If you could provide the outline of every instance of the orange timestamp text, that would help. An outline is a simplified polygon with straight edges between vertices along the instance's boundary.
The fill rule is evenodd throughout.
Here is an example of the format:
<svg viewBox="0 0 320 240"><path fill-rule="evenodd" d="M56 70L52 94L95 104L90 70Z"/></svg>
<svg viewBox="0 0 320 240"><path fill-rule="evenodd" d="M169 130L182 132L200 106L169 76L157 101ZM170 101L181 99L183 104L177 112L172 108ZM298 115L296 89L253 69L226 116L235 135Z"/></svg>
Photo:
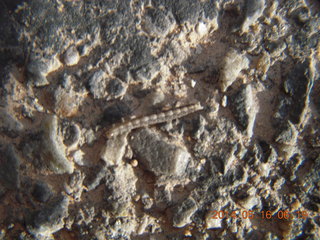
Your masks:
<svg viewBox="0 0 320 240"><path fill-rule="evenodd" d="M222 210L218 211L213 210L211 218L214 219L235 218L249 219L253 219L257 217L259 217L263 219L283 219L287 220L296 218L299 219L305 219L309 216L307 211L299 211L291 212L287 210L281 210L276 213L272 214L272 212L270 211L265 211L255 212L251 210L231 211L226 211Z"/></svg>

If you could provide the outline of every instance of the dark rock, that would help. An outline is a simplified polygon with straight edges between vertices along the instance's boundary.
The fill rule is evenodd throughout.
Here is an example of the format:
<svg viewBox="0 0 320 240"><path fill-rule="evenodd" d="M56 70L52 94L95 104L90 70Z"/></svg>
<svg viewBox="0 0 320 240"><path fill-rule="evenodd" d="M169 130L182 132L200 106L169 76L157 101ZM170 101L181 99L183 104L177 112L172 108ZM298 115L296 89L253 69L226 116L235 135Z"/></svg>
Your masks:
<svg viewBox="0 0 320 240"><path fill-rule="evenodd" d="M178 23L181 24L187 21L194 24L198 22L198 21L201 16L202 11L200 2L199 1L187 0L179 0L175 1L172 1L172 9L173 13L176 18Z"/></svg>
<svg viewBox="0 0 320 240"><path fill-rule="evenodd" d="M318 211L320 206L319 205L320 195L318 190L320 186L319 179L320 181L320 156L318 156L314 161L310 168L307 175L306 176L303 180L303 183L306 188L310 189L307 193L303 191L302 193L305 200L309 202L308 207L309 205L309 209L311 209L316 212ZM307 196L305 195L308 194Z"/></svg>
<svg viewBox="0 0 320 240"><path fill-rule="evenodd" d="M160 1L152 0L152 5L158 8L161 6L165 6L166 7L166 11L172 11L173 14L178 24L182 24L185 22L189 22L193 24L197 23L198 21L202 16L202 10L200 1L184 0L180 0L174 1L168 0Z"/></svg>
<svg viewBox="0 0 320 240"><path fill-rule="evenodd" d="M255 118L255 103L254 103L252 94L252 90L250 85L245 85L247 86L244 86L232 96L231 97L231 110L235 117L239 126L242 131L246 131L250 137L252 135L252 131Z"/></svg>
<svg viewBox="0 0 320 240"><path fill-rule="evenodd" d="M265 0L246 0L246 14L245 19L242 25L242 31L245 32L246 32L251 25L254 24L257 20L262 14L264 10L265 6Z"/></svg>
<svg viewBox="0 0 320 240"><path fill-rule="evenodd" d="M262 239L266 239L268 238L264 238L264 233L262 231L256 230L252 230L248 232L249 233L244 234L245 239L251 240ZM272 240L281 240L278 238L272 238Z"/></svg>
<svg viewBox="0 0 320 240"><path fill-rule="evenodd" d="M1 34L0 39L0 43L2 47L2 53L0 57L0 65L3 66L7 65L7 64L12 58L16 58L15 49L16 51L19 47L19 33L18 35L19 30L17 29L16 22L12 21L12 17L10 13L7 10L5 6L1 5L0 16L0 22L3 23L0 27ZM10 9L15 7L15 5L16 1L6 1L6 6ZM6 50L7 46L8 48L6 52ZM1 78L0 83L2 80Z"/></svg>
<svg viewBox="0 0 320 240"><path fill-rule="evenodd" d="M30 233L36 236L48 236L64 227L64 223L63 219L67 216L68 212L68 208L69 202L67 197L60 196L56 198L49 203L40 210L33 213L30 217L26 219L27 221L27 228Z"/></svg>
<svg viewBox="0 0 320 240"><path fill-rule="evenodd" d="M314 102L317 110L320 115L320 95L318 95L317 97L316 95Z"/></svg>
<svg viewBox="0 0 320 240"><path fill-rule="evenodd" d="M147 194L143 194L141 198L141 201L143 205L145 210L150 210L153 206L154 202L152 198Z"/></svg>
<svg viewBox="0 0 320 240"><path fill-rule="evenodd" d="M0 108L0 131L10 136L13 136L17 134L24 128L23 124L10 114L8 113L6 109Z"/></svg>
<svg viewBox="0 0 320 240"><path fill-rule="evenodd" d="M236 185L240 183L240 182L244 182L243 183L247 181L246 174L244 168L241 166L237 167L237 168L227 172L227 174L223 176L224 182L225 184L230 185L234 184Z"/></svg>
<svg viewBox="0 0 320 240"><path fill-rule="evenodd" d="M62 27L64 29L72 26L73 29L83 28L85 23L85 19L83 16L83 12L79 12L79 8L72 4L72 9L69 4L65 5L65 10L71 14L66 14L63 12L56 10L57 4L52 2L45 2L36 0L34 1L28 1L28 4L18 12L13 13L14 18L26 31L30 31L30 36L33 40L33 43L36 44L38 49L50 51L52 49L53 52L59 52L64 44L64 41L61 41L61 37L58 33Z"/></svg>
<svg viewBox="0 0 320 240"><path fill-rule="evenodd" d="M285 126L279 129L279 134L276 136L275 141L282 144L290 144L295 140L297 135L297 131L294 126L294 125L289 122L285 125Z"/></svg>
<svg viewBox="0 0 320 240"><path fill-rule="evenodd" d="M274 126L278 126L284 119L286 119L290 112L291 107L292 109L293 103L290 97L279 96L279 104L277 109L274 115Z"/></svg>
<svg viewBox="0 0 320 240"><path fill-rule="evenodd" d="M282 41L266 41L265 46L266 50L271 54L271 56L275 57L279 57L284 50L285 50L286 46L286 44Z"/></svg>
<svg viewBox="0 0 320 240"><path fill-rule="evenodd" d="M143 26L144 30L148 32L150 35L154 35L158 37L165 37L170 31L175 23L175 20L171 12L172 11L165 11L160 9L148 8L145 13L144 18Z"/></svg>
<svg viewBox="0 0 320 240"><path fill-rule="evenodd" d="M312 221L314 220L309 218L309 219L306 220L304 225L303 228L303 232L306 236L305 240L306 239L318 239L319 237L318 229L314 221Z"/></svg>
<svg viewBox="0 0 320 240"><path fill-rule="evenodd" d="M13 145L0 145L0 166L1 164L0 173L0 179L5 187L9 189L15 190L20 187L20 178L19 173L20 159L16 152L16 151Z"/></svg>
<svg viewBox="0 0 320 240"><path fill-rule="evenodd" d="M103 113L103 117L102 121L107 123L111 125L112 124L118 122L120 122L122 118L124 118L131 114L132 110L130 108L129 104L123 101L117 101L117 102L113 104L110 106L106 107Z"/></svg>
<svg viewBox="0 0 320 240"><path fill-rule="evenodd" d="M317 48L315 47L319 44L320 34L320 33L315 33L317 34L314 34L311 36L310 37L308 40L308 46L311 48Z"/></svg>
<svg viewBox="0 0 320 240"><path fill-rule="evenodd" d="M175 211L173 217L173 225L176 227L183 227L189 223L191 222L191 218L193 214L197 211L197 205L194 199L190 197L185 200L182 203Z"/></svg>
<svg viewBox="0 0 320 240"><path fill-rule="evenodd" d="M232 197L234 201L235 201L244 208L249 210L260 204L260 197L255 194L255 190L254 188L249 186L250 185L239 185L234 191L234 193Z"/></svg>
<svg viewBox="0 0 320 240"><path fill-rule="evenodd" d="M248 125L248 119L249 117L247 113L246 112L246 99L245 101L246 95L244 91L244 88L242 88L240 92L239 92L231 98L232 108L233 111L235 116L236 116L238 122L242 129L246 129Z"/></svg>
<svg viewBox="0 0 320 240"><path fill-rule="evenodd" d="M297 95L302 95L307 93L308 82L309 82L306 75L308 69L308 65L309 64L306 63L302 64L298 64L289 75L285 81L284 84L284 88L285 92L291 96L291 97Z"/></svg>
<svg viewBox="0 0 320 240"><path fill-rule="evenodd" d="M302 120L304 111L307 106L307 101L311 90L313 86L313 80L309 78L308 74L308 70L309 62L304 62L306 63L301 63L297 64L290 74L288 76L284 83L284 87L285 91L290 97L289 97L292 102L289 112L289 118L291 122L295 124L299 124Z"/></svg>
<svg viewBox="0 0 320 240"><path fill-rule="evenodd" d="M25 2L25 0L4 0L3 2L7 8L11 11L14 11L17 7Z"/></svg>
<svg viewBox="0 0 320 240"><path fill-rule="evenodd" d="M190 154L184 149L173 144L163 140L159 135L152 131L147 129L142 129L133 133L131 138L130 145L134 153L137 157L139 161L140 160L147 170L152 171L156 176L165 175L180 175L184 174L190 160Z"/></svg>
<svg viewBox="0 0 320 240"><path fill-rule="evenodd" d="M131 52L131 56L129 64L131 69L138 69L149 64L155 60L151 53L150 43L146 37L138 36L133 36L132 38L128 40L129 47Z"/></svg>
<svg viewBox="0 0 320 240"><path fill-rule="evenodd" d="M196 124L195 129L196 129L194 133L195 140L196 139L200 139L201 136L205 130L205 126L207 123L205 119L202 115L200 115Z"/></svg>
<svg viewBox="0 0 320 240"><path fill-rule="evenodd" d="M205 1L203 4L204 13L204 17L211 20L217 17L218 15L218 10L216 5L214 1Z"/></svg>
<svg viewBox="0 0 320 240"><path fill-rule="evenodd" d="M262 155L261 156L260 161L264 163L268 162L271 163L275 162L277 159L277 154L275 149L270 145L264 141L260 141L259 144L260 147L262 151Z"/></svg>
<svg viewBox="0 0 320 240"><path fill-rule="evenodd" d="M0 184L0 201L1 199L4 195L6 191L4 187ZM1 238L0 237L0 239L1 239Z"/></svg>
<svg viewBox="0 0 320 240"><path fill-rule="evenodd" d="M316 213L320 212L319 211L319 206L317 205L320 205L313 202L306 202L303 206L307 209Z"/></svg>
<svg viewBox="0 0 320 240"><path fill-rule="evenodd" d="M313 48L319 43L319 31L318 31L320 23L319 18L315 16L310 19L303 19L305 16L302 11L300 16L299 12L297 17L293 17L299 27L295 29L297 29L292 35L292 37L286 39L287 45L288 45L289 53L292 57L296 59L300 59L303 61L307 61L311 53Z"/></svg>
<svg viewBox="0 0 320 240"><path fill-rule="evenodd" d="M76 125L66 121L62 122L61 132L63 136L63 142L66 146L70 146L77 143L78 142L81 135L81 131L79 127Z"/></svg>
<svg viewBox="0 0 320 240"><path fill-rule="evenodd" d="M130 82L133 78L132 74L129 69L129 67L125 66L126 67L122 66L121 66L117 68L113 70L113 72L116 77L120 79L124 82L126 83Z"/></svg>
<svg viewBox="0 0 320 240"><path fill-rule="evenodd" d="M159 188L155 188L155 192L154 192L156 207L161 210L163 210L167 208L169 206L172 199L171 194L169 190L163 187L157 187Z"/></svg>
<svg viewBox="0 0 320 240"><path fill-rule="evenodd" d="M94 189L98 186L99 186L102 181L107 177L105 176L109 176L108 182L111 183L114 181L114 175L108 169L103 166L95 166L97 167L93 168L95 174L91 176L92 175L87 176L86 179L87 183L85 184L87 187L88 191L90 191Z"/></svg>
<svg viewBox="0 0 320 240"><path fill-rule="evenodd" d="M32 196L38 201L43 202L47 202L52 195L52 192L50 188L46 183L42 182L39 182L35 184L32 192Z"/></svg>
<svg viewBox="0 0 320 240"><path fill-rule="evenodd" d="M235 159L235 153L237 150L237 146L232 144L225 144L224 147L224 151L218 152L220 153L215 153L211 156L210 156L208 160L211 162L209 162L211 165L211 170L214 174L216 172L227 173L230 169Z"/></svg>
<svg viewBox="0 0 320 240"><path fill-rule="evenodd" d="M119 79L113 79L109 81L107 88L108 93L113 96L117 97L123 95L125 92L126 88L126 84Z"/></svg>
<svg viewBox="0 0 320 240"><path fill-rule="evenodd" d="M265 211L276 211L274 210L278 209L279 204L280 204L278 200L277 200L275 196L271 195L270 195L266 197L262 197L261 199L262 205L262 209Z"/></svg>
<svg viewBox="0 0 320 240"><path fill-rule="evenodd" d="M297 24L300 24L301 26L306 23L309 19L310 18L310 14L308 8L304 7L300 7L302 8L299 8L295 10L290 13L290 17L293 17Z"/></svg>
<svg viewBox="0 0 320 240"><path fill-rule="evenodd" d="M303 162L304 159L298 154L294 154L285 165L285 176L283 177L286 177L286 175L289 175L289 178L291 178L291 180L297 177L296 170L300 167Z"/></svg>
<svg viewBox="0 0 320 240"><path fill-rule="evenodd" d="M160 67L159 63L155 61L151 61L151 62L145 65L133 70L131 70L133 78L138 81L148 81L153 79L156 75L160 69Z"/></svg>
<svg viewBox="0 0 320 240"><path fill-rule="evenodd" d="M317 204L320 204L320 192L316 192L318 193L314 193L314 194L309 196L312 201Z"/></svg>
<svg viewBox="0 0 320 240"><path fill-rule="evenodd" d="M243 157L243 160L250 166L252 166L257 165L256 158L256 153L252 150L248 149L245 153Z"/></svg>

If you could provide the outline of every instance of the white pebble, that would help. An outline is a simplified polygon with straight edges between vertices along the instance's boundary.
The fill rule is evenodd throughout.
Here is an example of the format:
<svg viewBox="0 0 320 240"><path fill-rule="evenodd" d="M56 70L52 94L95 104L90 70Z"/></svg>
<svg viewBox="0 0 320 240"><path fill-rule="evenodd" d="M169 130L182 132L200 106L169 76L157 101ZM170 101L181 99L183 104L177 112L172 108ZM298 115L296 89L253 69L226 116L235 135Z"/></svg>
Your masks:
<svg viewBox="0 0 320 240"><path fill-rule="evenodd" d="M79 54L76 48L73 46L74 47L70 47L66 52L64 56L64 61L66 65L70 66L75 65L79 62L80 58Z"/></svg>

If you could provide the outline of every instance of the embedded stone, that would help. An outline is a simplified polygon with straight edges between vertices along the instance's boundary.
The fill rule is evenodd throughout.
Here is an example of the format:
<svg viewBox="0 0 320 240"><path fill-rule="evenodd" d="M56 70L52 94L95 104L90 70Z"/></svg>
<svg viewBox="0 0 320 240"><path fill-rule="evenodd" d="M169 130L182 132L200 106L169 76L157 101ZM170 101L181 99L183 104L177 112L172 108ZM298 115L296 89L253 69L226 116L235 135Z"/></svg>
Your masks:
<svg viewBox="0 0 320 240"><path fill-rule="evenodd" d="M164 140L156 133L148 129L141 129L133 133L131 138L129 141L133 151L136 155L138 160L143 164L146 169L153 172L156 176L167 175L167 176L172 175L180 176L184 174L188 165L190 161L190 155L187 150L181 147L171 143Z"/></svg>
<svg viewBox="0 0 320 240"><path fill-rule="evenodd" d="M121 165L115 168L115 171L110 182L107 178L106 182L106 186L108 190L105 198L108 203L110 210L114 213L120 214L124 214L128 211L128 207L133 197L136 193L136 183L138 179L135 175L132 167L129 163L124 165Z"/></svg>
<svg viewBox="0 0 320 240"><path fill-rule="evenodd" d="M294 69L290 73L284 83L284 88L285 92L289 95L289 99L291 100L291 104L287 107L289 107L288 115L291 122L295 124L298 124L304 120L306 112L308 105L310 91L312 90L313 86L313 79L309 75L309 61L308 62L296 64Z"/></svg>
<svg viewBox="0 0 320 240"><path fill-rule="evenodd" d="M79 52L77 51L76 47L73 46L71 47L65 52L64 57L64 63L69 66L75 65L79 62L80 58Z"/></svg>
<svg viewBox="0 0 320 240"><path fill-rule="evenodd" d="M290 145L294 143L296 139L298 133L294 125L289 121L288 122L284 127L280 129L280 131L278 135L275 139L276 142L283 144Z"/></svg>
<svg viewBox="0 0 320 240"><path fill-rule="evenodd" d="M90 91L92 95L93 95L95 99L99 99L104 97L106 96L106 92L107 82L105 74L106 73L101 70L98 70L100 71L94 73L92 77L91 77L89 81Z"/></svg>
<svg viewBox="0 0 320 240"><path fill-rule="evenodd" d="M42 202L47 202L52 195L53 194L49 186L44 182L39 182L35 184L32 193L32 195L37 201Z"/></svg>
<svg viewBox="0 0 320 240"><path fill-rule="evenodd" d="M221 91L225 92L229 86L231 86L236 80L238 76L243 69L247 69L249 66L249 61L248 57L244 54L239 53L239 52L234 49L231 49L227 54L224 60L224 64L220 75L220 85Z"/></svg>
<svg viewBox="0 0 320 240"><path fill-rule="evenodd" d="M101 152L100 157L106 162L107 166L112 166L116 165L116 166L120 164L125 153L127 142L126 134L122 134L115 137L110 138L105 145Z"/></svg>
<svg viewBox="0 0 320 240"><path fill-rule="evenodd" d="M176 227L180 228L185 226L191 222L191 218L196 211L197 209L197 205L195 201L192 197L190 197L185 200L182 203L177 209L173 217L173 226Z"/></svg>
<svg viewBox="0 0 320 240"><path fill-rule="evenodd" d="M242 32L247 32L250 26L253 25L262 14L265 8L265 0L246 0L246 14L245 19L242 25L242 29L241 27Z"/></svg>
<svg viewBox="0 0 320 240"><path fill-rule="evenodd" d="M0 145L0 179L3 184L6 188L14 190L20 187L20 183L19 168L21 160L20 159L13 145L9 144L11 145Z"/></svg>
<svg viewBox="0 0 320 240"><path fill-rule="evenodd" d="M257 108L256 104L253 98L253 95L251 85L247 85L245 86L244 86L237 92L232 96L231 97L231 110L234 115L241 130L246 132L249 137L251 137L253 133L253 129L256 116Z"/></svg>
<svg viewBox="0 0 320 240"><path fill-rule="evenodd" d="M66 155L66 148L63 142L63 138L59 135L58 124L58 118L54 115L50 115L46 117L43 123L44 134L43 137L43 142L45 149L42 149L47 157L48 164L52 171L59 174L68 173L72 173L74 169L74 165L73 162L69 161Z"/></svg>
<svg viewBox="0 0 320 240"><path fill-rule="evenodd" d="M64 219L68 214L68 209L69 201L67 197L60 196L55 199L49 203L41 209L33 213L31 217L27 216L27 228L30 233L36 236L49 236L54 233L58 231L64 227Z"/></svg>
<svg viewBox="0 0 320 240"><path fill-rule="evenodd" d="M127 88L127 85L119 79L117 78L109 81L107 88L108 93L112 96L117 97L124 95L125 92Z"/></svg>
<svg viewBox="0 0 320 240"><path fill-rule="evenodd" d="M175 23L175 21L174 17L171 12L172 11L164 11L160 9L155 8L147 8L144 17L143 26L144 30L148 32L149 34L154 35L160 37L164 37L172 30Z"/></svg>
<svg viewBox="0 0 320 240"><path fill-rule="evenodd" d="M4 108L0 108L0 130L6 132L18 132L22 130L23 130L24 127L22 123L15 118L15 117L8 113L8 111Z"/></svg>

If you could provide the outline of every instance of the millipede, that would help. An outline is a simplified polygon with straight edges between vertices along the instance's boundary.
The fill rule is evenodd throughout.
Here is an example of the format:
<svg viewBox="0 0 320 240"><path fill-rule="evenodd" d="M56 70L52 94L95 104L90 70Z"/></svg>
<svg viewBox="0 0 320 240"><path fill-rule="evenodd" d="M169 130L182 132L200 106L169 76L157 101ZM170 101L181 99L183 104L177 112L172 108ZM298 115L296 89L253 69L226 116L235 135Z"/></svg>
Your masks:
<svg viewBox="0 0 320 240"><path fill-rule="evenodd" d="M157 114L154 114L142 117L131 119L122 123L116 124L111 127L106 133L107 138L113 137L138 128L145 127L161 123L166 122L183 117L192 113L203 109L203 108L199 102L197 103L188 105L173 109L166 111L161 112Z"/></svg>

